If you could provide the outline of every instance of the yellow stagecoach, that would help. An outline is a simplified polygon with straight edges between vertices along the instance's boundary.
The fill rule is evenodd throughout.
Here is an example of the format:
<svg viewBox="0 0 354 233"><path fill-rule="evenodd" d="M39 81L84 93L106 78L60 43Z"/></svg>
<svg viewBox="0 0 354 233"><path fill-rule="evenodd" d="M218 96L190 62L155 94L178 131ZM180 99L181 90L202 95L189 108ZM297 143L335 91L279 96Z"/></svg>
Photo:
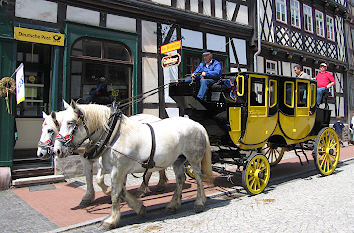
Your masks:
<svg viewBox="0 0 354 233"><path fill-rule="evenodd" d="M316 167L322 175L330 175L335 169L338 163L340 150L338 137L334 130L328 127L330 119L330 110L318 108L316 104L316 82L311 80L267 74L246 72L242 73L232 73L224 74L220 82L210 87L205 100L200 100L196 97L199 87L199 82L180 82L170 85L169 91L171 96L177 103L181 111L192 119L199 122L207 129L211 144L220 148L213 153L213 163L219 162L236 164L242 168L242 183L248 193L255 194L262 192L267 185L270 177L270 166L275 165L282 159L285 149L292 149L301 148L303 152L305 142L313 141L313 154ZM228 85L224 85L228 81L232 86ZM191 171L187 170L187 174L191 174ZM224 169L215 169L219 172Z"/></svg>

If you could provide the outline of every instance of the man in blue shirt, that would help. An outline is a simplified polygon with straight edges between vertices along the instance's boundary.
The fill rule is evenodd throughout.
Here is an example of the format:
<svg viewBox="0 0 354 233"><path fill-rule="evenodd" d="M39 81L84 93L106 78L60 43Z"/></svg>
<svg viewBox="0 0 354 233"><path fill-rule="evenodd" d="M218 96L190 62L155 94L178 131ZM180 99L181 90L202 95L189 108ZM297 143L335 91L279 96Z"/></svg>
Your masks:
<svg viewBox="0 0 354 233"><path fill-rule="evenodd" d="M208 85L210 85L217 82L220 78L222 74L222 68L220 62L219 62L211 57L213 57L212 53L206 50L203 50L203 54L204 62L201 62L197 68L192 74L193 79L194 78L196 77L196 73L201 73L200 82L201 85L197 96L199 99L203 100L204 97L208 89Z"/></svg>

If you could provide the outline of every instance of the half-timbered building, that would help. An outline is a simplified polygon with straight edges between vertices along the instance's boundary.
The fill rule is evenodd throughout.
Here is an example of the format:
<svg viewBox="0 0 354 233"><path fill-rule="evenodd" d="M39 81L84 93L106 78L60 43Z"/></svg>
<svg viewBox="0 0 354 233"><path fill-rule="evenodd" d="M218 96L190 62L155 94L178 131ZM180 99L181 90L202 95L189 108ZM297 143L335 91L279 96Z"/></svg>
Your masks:
<svg viewBox="0 0 354 233"><path fill-rule="evenodd" d="M304 71L312 77L315 77L319 71L319 64L323 62L328 63L328 71L332 73L336 80L336 85L332 88L329 100L329 106L332 110L332 117L339 116L347 118L348 110L348 106L347 77L347 61L346 39L344 25L346 14L347 2L343 0L328 1L316 0L261 0L260 7L260 26L261 50L260 54L257 58L257 67L259 72L272 73L289 76L295 76L293 69L295 63L303 66Z"/></svg>
<svg viewBox="0 0 354 233"><path fill-rule="evenodd" d="M153 89L180 78L193 71L202 59L201 52L204 49L212 50L215 58L221 62L224 71L253 70L253 23L256 9L252 0L144 0L140 1L126 0L117 1L113 0L7 0L1 2L1 13L0 38L1 64L7 64L6 68L0 67L1 77L10 76L20 63L24 63L26 94L26 100L18 106L13 103L14 110L12 114L5 113L5 101L0 100L1 122L7 122L1 127L0 166L13 166L13 161L26 159L33 162L42 124L42 111L47 112L61 110L61 100L87 100L90 91L95 89L100 78L104 77L107 86L117 100L125 99ZM168 116L179 115L178 107L169 96L166 89L127 108L126 114L150 113L163 118ZM182 62L179 66L162 68L160 59L167 54L160 54L160 46L180 39L183 47L175 52L180 53ZM54 37L59 41L64 40L63 45L46 43L49 37ZM13 139L15 121L19 137L15 146ZM13 157L13 147L15 152Z"/></svg>
<svg viewBox="0 0 354 233"><path fill-rule="evenodd" d="M350 119L354 116L354 1L350 0L349 2L348 0L348 8L347 6L348 12L348 16L346 22L346 29L347 35L348 41L347 39L348 44L347 49L348 47L348 61L349 65L348 72L348 85L349 83L348 89L350 100L347 102L349 102L350 110L351 110Z"/></svg>

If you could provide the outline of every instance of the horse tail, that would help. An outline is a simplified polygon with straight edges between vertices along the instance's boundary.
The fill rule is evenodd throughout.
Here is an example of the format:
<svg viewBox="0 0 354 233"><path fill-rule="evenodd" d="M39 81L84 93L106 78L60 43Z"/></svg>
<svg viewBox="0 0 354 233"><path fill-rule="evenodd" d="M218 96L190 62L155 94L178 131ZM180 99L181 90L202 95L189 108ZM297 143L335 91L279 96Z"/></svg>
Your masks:
<svg viewBox="0 0 354 233"><path fill-rule="evenodd" d="M201 162L201 166L203 177L203 181L204 181L210 184L213 184L215 178L212 169L212 165L211 158L212 156L210 144L209 137L205 129L204 128L204 133L206 142L206 146L205 151L203 158Z"/></svg>

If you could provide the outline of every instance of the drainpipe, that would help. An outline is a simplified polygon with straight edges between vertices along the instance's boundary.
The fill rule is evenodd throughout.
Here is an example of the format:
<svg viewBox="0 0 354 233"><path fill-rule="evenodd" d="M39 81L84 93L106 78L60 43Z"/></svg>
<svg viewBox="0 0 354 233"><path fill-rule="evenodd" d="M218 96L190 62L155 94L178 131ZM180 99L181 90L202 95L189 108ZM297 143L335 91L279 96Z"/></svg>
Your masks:
<svg viewBox="0 0 354 233"><path fill-rule="evenodd" d="M254 72L258 72L257 60L257 56L260 54L261 50L261 34L260 17L260 0L257 0L257 35L258 39L257 44L257 50L255 54L254 55Z"/></svg>

